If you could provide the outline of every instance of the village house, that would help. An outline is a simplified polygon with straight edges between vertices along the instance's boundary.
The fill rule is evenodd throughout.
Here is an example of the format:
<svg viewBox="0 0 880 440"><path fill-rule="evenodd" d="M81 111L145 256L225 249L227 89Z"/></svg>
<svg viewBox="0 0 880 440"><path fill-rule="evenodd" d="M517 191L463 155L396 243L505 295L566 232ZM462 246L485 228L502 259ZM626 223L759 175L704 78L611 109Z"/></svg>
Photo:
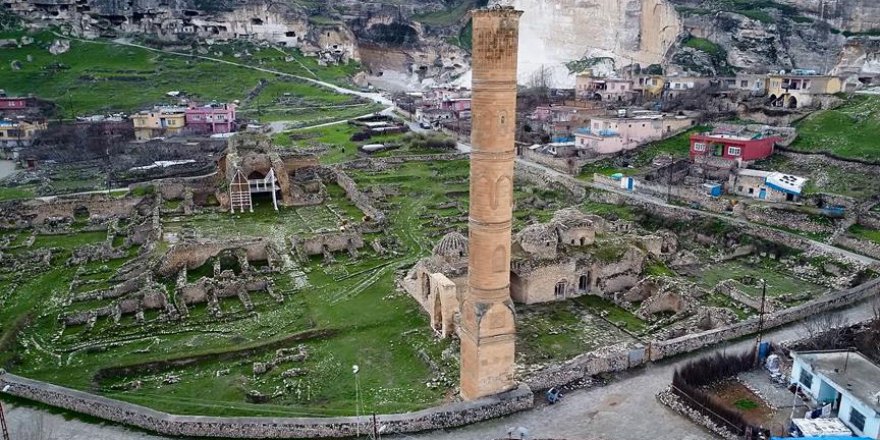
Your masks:
<svg viewBox="0 0 880 440"><path fill-rule="evenodd" d="M463 119L470 118L471 114L471 110L472 98L454 98L440 102L439 109L452 111L455 118L458 119Z"/></svg>
<svg viewBox="0 0 880 440"><path fill-rule="evenodd" d="M810 107L817 103L816 98L820 96L841 93L843 85L840 78L835 76L821 75L812 74L812 72L795 70L790 74L774 74L768 75L767 83L768 105L775 107L793 108L804 107Z"/></svg>
<svg viewBox="0 0 880 440"><path fill-rule="evenodd" d="M541 127L542 131L550 136L551 142L568 142L574 140L573 136L576 129L581 126L588 123L591 118L599 114L604 110L600 109L559 105L552 105L550 106L540 106L536 108L532 114L531 119L541 122Z"/></svg>
<svg viewBox="0 0 880 440"><path fill-rule="evenodd" d="M709 87L712 84L710 78L706 77L680 76L672 76L666 78L666 82L664 86L664 90L663 94L665 98L672 99L679 98L689 93Z"/></svg>
<svg viewBox="0 0 880 440"><path fill-rule="evenodd" d="M213 103L202 106L190 107L185 110L185 120L188 131L199 133L207 134L230 133L235 131L236 109L235 104L224 104Z"/></svg>
<svg viewBox="0 0 880 440"><path fill-rule="evenodd" d="M824 414L839 420L856 435L873 439L880 439L880 367L859 352L838 350L834 351L814 351L792 352L793 362L791 377L791 383L797 387L812 400L813 405L819 409L825 409Z"/></svg>
<svg viewBox="0 0 880 440"><path fill-rule="evenodd" d="M28 97L13 97L2 95L0 95L0 111L15 111L27 109L35 105L35 99Z"/></svg>
<svg viewBox="0 0 880 440"><path fill-rule="evenodd" d="M38 133L46 129L47 125L45 121L27 120L12 120L0 119L0 147L13 147L30 145Z"/></svg>
<svg viewBox="0 0 880 440"><path fill-rule="evenodd" d="M663 92L666 82L665 76L660 75L638 74L632 74L629 78L632 82L632 90L637 94L648 100L658 98Z"/></svg>
<svg viewBox="0 0 880 440"><path fill-rule="evenodd" d="M748 169L738 169L729 176L728 186L728 192L734 195L748 197L770 202L795 201L800 199L806 179L802 177L776 172Z"/></svg>
<svg viewBox="0 0 880 440"><path fill-rule="evenodd" d="M580 148L592 151L597 154L612 154L625 150L633 149L647 142L664 139L692 126L695 122L694 118L682 115L678 116L672 116L646 110L622 111L618 117L595 117L591 119L588 127L575 130L575 144Z"/></svg>
<svg viewBox="0 0 880 440"><path fill-rule="evenodd" d="M152 110L142 111L134 114L130 116L134 127L135 137L138 140L148 140L156 137L180 133L186 125L185 116L185 107L168 107L156 107Z"/></svg>
<svg viewBox="0 0 880 440"><path fill-rule="evenodd" d="M635 94L633 87L633 81L629 79L598 77L593 75L591 71L577 75L575 91L577 99L582 100L608 101L615 102L630 102L633 98Z"/></svg>
<svg viewBox="0 0 880 440"><path fill-rule="evenodd" d="M735 162L737 166L741 166L745 163L767 158L773 154L776 143L782 140L782 137L748 130L744 127L734 127L717 129L711 133L701 133L690 135L690 157L694 161L702 157L710 157L729 162Z"/></svg>

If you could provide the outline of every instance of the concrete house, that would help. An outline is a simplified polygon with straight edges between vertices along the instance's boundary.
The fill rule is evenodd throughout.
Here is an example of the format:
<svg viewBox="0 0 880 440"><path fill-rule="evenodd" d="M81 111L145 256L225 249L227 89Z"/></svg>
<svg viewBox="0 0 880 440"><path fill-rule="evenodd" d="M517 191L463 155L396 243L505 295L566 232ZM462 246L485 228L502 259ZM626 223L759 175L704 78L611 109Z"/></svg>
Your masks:
<svg viewBox="0 0 880 440"><path fill-rule="evenodd" d="M184 107L157 107L151 110L142 111L130 116L134 127L135 137L138 140L148 140L159 136L175 134L181 132L184 128L186 124Z"/></svg>
<svg viewBox="0 0 880 440"><path fill-rule="evenodd" d="M10 120L0 119L0 147L13 147L30 145L37 134L47 128L46 122L42 121L16 120Z"/></svg>
<svg viewBox="0 0 880 440"><path fill-rule="evenodd" d="M713 133L703 134L695 134L690 137L690 156L692 160L701 156L709 156L739 163L755 161L769 157L773 154L776 143L783 139L777 136L767 136L763 134L746 131L718 131Z"/></svg>
<svg viewBox="0 0 880 440"><path fill-rule="evenodd" d="M819 406L831 405L831 415L839 419L856 435L880 440L880 367L858 352L850 351L803 351L805 352L791 352L794 360L790 383L795 384Z"/></svg>
<svg viewBox="0 0 880 440"><path fill-rule="evenodd" d="M576 80L575 92L577 99L582 100L608 101L615 102L628 102L633 98L634 92L633 81L629 79L617 78L597 77L588 72L577 75Z"/></svg>
<svg viewBox="0 0 880 440"><path fill-rule="evenodd" d="M748 169L738 169L729 176L728 191L733 194L740 196L753 198L770 202L795 201L800 199L803 191L803 187L806 182L805 178L782 173Z"/></svg>
<svg viewBox="0 0 880 440"><path fill-rule="evenodd" d="M815 97L839 93L844 90L840 77L833 76L809 74L808 72L796 72L791 74L769 74L767 81L768 105L775 107L793 108L814 106Z"/></svg>
<svg viewBox="0 0 880 440"><path fill-rule="evenodd" d="M695 123L693 118L685 116L671 116L649 111L636 110L617 117L596 117L591 119L588 127L580 129L575 132L575 143L580 149L591 150L597 154L612 154L625 150L633 149L647 142L660 140L675 134L691 126Z"/></svg>
<svg viewBox="0 0 880 440"><path fill-rule="evenodd" d="M212 134L223 133L230 133L235 131L236 107L234 104L221 104L213 103L207 105L195 107L191 107L185 110L185 118L187 127L193 131L200 133Z"/></svg>

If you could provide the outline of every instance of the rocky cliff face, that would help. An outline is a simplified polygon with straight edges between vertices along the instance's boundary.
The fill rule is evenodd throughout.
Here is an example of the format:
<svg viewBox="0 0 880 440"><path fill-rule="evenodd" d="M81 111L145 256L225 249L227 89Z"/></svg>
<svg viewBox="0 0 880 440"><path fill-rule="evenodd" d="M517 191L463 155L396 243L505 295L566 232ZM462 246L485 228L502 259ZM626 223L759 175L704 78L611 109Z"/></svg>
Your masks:
<svg viewBox="0 0 880 440"><path fill-rule="evenodd" d="M512 0L513 5L524 12L521 22L519 75L524 84L538 71L549 71L555 87L574 86L572 71L589 67L610 69L636 63L642 65L661 64L669 71L727 75L739 70L763 72L785 68L802 68L839 72L858 77L878 75L880 52L874 39L845 36L880 28L880 0ZM365 72L362 81L388 88L409 88L457 80L467 85L469 24L467 9L486 4L488 0L396 0L395 4L353 0L290 0L284 3L267 0L0 0L1 4L37 24L66 26L79 35L90 37L141 34L173 44L185 44L195 39L208 40L258 39L297 48L306 53L330 52L362 62Z"/></svg>
<svg viewBox="0 0 880 440"><path fill-rule="evenodd" d="M838 30L856 33L862 33L871 31L880 30L880 3L876 0L778 0L782 3L797 8L804 15L816 20L823 20Z"/></svg>
<svg viewBox="0 0 880 440"><path fill-rule="evenodd" d="M573 86L574 80L564 64L575 60L608 57L614 59L617 67L636 62L643 65L658 64L663 60L668 50L676 41L681 29L681 22L671 3L664 0L516 0L512 3L524 12L521 20L519 73L521 82L527 82L532 73L544 67L551 69L556 86Z"/></svg>

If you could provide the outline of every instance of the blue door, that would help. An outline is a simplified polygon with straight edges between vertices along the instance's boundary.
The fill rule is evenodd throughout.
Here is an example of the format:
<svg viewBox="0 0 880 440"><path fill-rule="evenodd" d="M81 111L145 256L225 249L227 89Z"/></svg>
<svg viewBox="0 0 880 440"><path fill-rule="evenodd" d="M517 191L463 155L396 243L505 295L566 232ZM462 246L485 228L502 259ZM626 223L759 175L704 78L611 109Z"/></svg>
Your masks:
<svg viewBox="0 0 880 440"><path fill-rule="evenodd" d="M759 199L763 200L766 199L766 189L764 188L762 188L759 193Z"/></svg>
<svg viewBox="0 0 880 440"><path fill-rule="evenodd" d="M634 189L634 180L633 178L629 178L627 184L627 188L630 192L631 191Z"/></svg>

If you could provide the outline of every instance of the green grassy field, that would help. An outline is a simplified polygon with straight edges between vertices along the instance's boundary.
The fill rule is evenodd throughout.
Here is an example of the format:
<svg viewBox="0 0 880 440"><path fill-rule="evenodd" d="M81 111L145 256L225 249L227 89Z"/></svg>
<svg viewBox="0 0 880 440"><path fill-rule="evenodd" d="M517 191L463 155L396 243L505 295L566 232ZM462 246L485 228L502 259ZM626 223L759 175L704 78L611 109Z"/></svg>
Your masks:
<svg viewBox="0 0 880 440"><path fill-rule="evenodd" d="M876 244L880 244L880 230L871 229L857 224L851 227L848 231L851 234L861 239L867 240L872 242Z"/></svg>
<svg viewBox="0 0 880 440"><path fill-rule="evenodd" d="M278 80L274 74L212 61L160 53L139 48L115 44L102 40L91 42L71 41L71 50L57 56L49 53L47 48L57 37L48 32L30 34L36 42L19 48L4 48L0 53L0 87L13 95L32 94L57 103L61 117L70 118L75 116L117 111L131 112L158 104L173 103L166 93L174 90L183 92L186 96L199 101L226 101L241 100L262 81L271 81L253 104L245 103L241 110L244 116L266 121L284 119L308 122L344 119L369 113L375 109L372 105L316 85L293 79ZM260 65L293 74L305 73L304 63L313 63L309 69L315 74L303 74L342 84L358 66L321 67L313 60L298 54L280 53L274 48L252 48L254 60L234 58L232 49L221 47L222 59L256 66ZM275 109L274 100L287 93L293 98L292 109ZM327 108L345 104L363 104L362 108ZM293 56L301 62L283 62L287 56ZM7 35L13 37L25 35L19 32ZM12 68L13 62L21 65L18 70Z"/></svg>
<svg viewBox="0 0 880 440"><path fill-rule="evenodd" d="M798 136L791 146L795 150L806 152L827 152L843 158L861 159L875 162L880 161L880 96L861 96L857 95L847 99L845 104L835 109L815 112L797 124Z"/></svg>

